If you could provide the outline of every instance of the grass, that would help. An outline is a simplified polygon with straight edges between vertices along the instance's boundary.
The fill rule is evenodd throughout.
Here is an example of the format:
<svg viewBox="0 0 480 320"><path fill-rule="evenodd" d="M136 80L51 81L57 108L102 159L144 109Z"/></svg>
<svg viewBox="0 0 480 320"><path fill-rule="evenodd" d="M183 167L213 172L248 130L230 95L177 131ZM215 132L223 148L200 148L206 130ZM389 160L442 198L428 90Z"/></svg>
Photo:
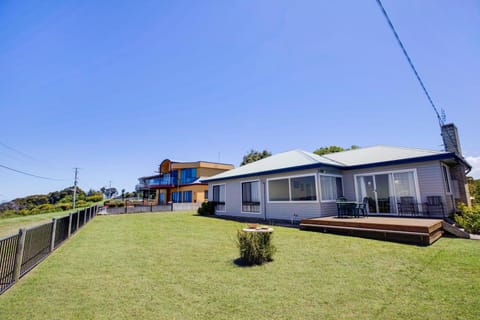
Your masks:
<svg viewBox="0 0 480 320"><path fill-rule="evenodd" d="M85 208L77 208L68 210L34 215L18 216L11 217L5 218L0 218L0 239L17 233L20 228L28 228L48 222L49 222L54 218L66 216L70 213L78 211Z"/></svg>
<svg viewBox="0 0 480 320"><path fill-rule="evenodd" d="M48 222L52 220L52 218L64 216L68 215L70 212L74 212L76 210L70 210L66 211L62 211L42 214L35 215L19 216L0 219L0 238L6 237L18 233L19 228L27 228L31 227Z"/></svg>
<svg viewBox="0 0 480 320"><path fill-rule="evenodd" d="M480 241L442 238L430 247L421 247L276 227L272 241L278 249L273 261L262 266L240 267L233 262L240 256L235 244L236 230L244 225L234 222L196 216L190 212L105 216L97 217L19 282L0 297L0 319L348 319L480 319Z"/></svg>

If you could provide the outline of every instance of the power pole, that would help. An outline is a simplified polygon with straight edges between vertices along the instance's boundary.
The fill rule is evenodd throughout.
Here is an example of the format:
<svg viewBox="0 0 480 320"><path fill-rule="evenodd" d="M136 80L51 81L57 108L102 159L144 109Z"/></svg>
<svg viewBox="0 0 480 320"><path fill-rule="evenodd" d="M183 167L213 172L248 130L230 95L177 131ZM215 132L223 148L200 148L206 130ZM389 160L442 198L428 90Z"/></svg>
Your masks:
<svg viewBox="0 0 480 320"><path fill-rule="evenodd" d="M78 168L74 168L75 170L74 186L73 201L73 209L75 209L76 205L76 195L78 179Z"/></svg>

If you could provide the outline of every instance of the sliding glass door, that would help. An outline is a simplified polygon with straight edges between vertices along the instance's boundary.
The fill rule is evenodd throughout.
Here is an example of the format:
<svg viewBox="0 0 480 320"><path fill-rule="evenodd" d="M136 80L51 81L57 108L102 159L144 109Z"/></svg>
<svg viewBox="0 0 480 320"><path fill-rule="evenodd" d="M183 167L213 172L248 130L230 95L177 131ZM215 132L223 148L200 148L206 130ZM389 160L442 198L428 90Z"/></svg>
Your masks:
<svg viewBox="0 0 480 320"><path fill-rule="evenodd" d="M369 213L392 213L392 204L390 174L376 174L374 175L365 175L357 176L357 197L358 201L362 201L365 197L369 199Z"/></svg>
<svg viewBox="0 0 480 320"><path fill-rule="evenodd" d="M419 199L417 187L417 182L416 175L414 170L402 171L386 172L371 174L356 175L356 193L358 201L363 201L364 198L368 198L369 204L369 212L382 214L395 213L399 212L398 206L401 201L407 200L412 203L417 204Z"/></svg>

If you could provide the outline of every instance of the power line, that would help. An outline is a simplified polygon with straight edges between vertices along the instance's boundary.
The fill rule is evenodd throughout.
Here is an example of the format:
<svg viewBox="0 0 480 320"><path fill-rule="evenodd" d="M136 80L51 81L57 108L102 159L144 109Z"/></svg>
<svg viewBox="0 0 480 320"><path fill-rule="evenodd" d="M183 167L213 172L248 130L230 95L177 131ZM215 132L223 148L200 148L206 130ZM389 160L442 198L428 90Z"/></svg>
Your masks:
<svg viewBox="0 0 480 320"><path fill-rule="evenodd" d="M458 141L452 137L450 130L443 130L443 126L445 125L445 112L442 108L442 116L438 111L433 101L422 80L405 48L388 15L380 0L376 0L378 5L386 19L397 41L409 64L425 94L437 117L439 124L441 128L442 136L448 138L450 142L455 149L455 152L461 156L458 144L457 146ZM446 150L447 148L446 143L444 138L444 146Z"/></svg>
<svg viewBox="0 0 480 320"><path fill-rule="evenodd" d="M376 0L378 5L386 19L393 33L409 64L417 79L432 107L436 115L439 122L440 126L444 126L444 120L440 115L429 93L426 88L411 59L406 50L389 17L380 0Z"/></svg>
<svg viewBox="0 0 480 320"><path fill-rule="evenodd" d="M0 145L7 149L16 153L22 156L31 160L37 161L38 160L33 157L12 147L0 141Z"/></svg>
<svg viewBox="0 0 480 320"><path fill-rule="evenodd" d="M60 179L45 177L33 174L19 170L3 165L0 164L0 167L15 172L25 175L41 179L55 181L66 181L66 179Z"/></svg>

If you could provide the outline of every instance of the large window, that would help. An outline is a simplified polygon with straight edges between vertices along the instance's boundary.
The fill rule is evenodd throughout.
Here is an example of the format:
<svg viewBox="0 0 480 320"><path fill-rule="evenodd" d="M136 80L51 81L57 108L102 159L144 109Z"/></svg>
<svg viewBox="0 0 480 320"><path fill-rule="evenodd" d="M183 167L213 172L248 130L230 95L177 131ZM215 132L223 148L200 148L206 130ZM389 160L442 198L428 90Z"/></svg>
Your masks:
<svg viewBox="0 0 480 320"><path fill-rule="evenodd" d="M450 178L448 171L448 167L446 165L442 164L442 169L444 181L445 186L446 190L447 193L451 193L451 189Z"/></svg>
<svg viewBox="0 0 480 320"><path fill-rule="evenodd" d="M279 179L277 180L270 180L268 183L269 197L269 201L288 201L290 200L289 181L288 179Z"/></svg>
<svg viewBox="0 0 480 320"><path fill-rule="evenodd" d="M268 198L270 202L279 201L317 201L316 181L315 176L310 176L291 177L279 179L273 179L268 181Z"/></svg>
<svg viewBox="0 0 480 320"><path fill-rule="evenodd" d="M172 192L172 201L175 203L180 203L182 198L182 192L180 191L178 192Z"/></svg>
<svg viewBox="0 0 480 320"><path fill-rule="evenodd" d="M184 191L183 194L183 202L187 203L191 203L192 201L192 191Z"/></svg>
<svg viewBox="0 0 480 320"><path fill-rule="evenodd" d="M291 189L291 201L317 201L317 196L315 182L315 176L306 176L304 177L298 177L290 179Z"/></svg>
<svg viewBox="0 0 480 320"><path fill-rule="evenodd" d="M216 203L215 207L216 211L225 211L225 184L220 184L222 185L214 185L212 189L213 193L212 201Z"/></svg>
<svg viewBox="0 0 480 320"><path fill-rule="evenodd" d="M260 212L260 185L259 181L253 181L249 182L242 182L242 212Z"/></svg>
<svg viewBox="0 0 480 320"><path fill-rule="evenodd" d="M197 179L196 174L196 168L186 168L181 170L181 184L188 184L193 182Z"/></svg>
<svg viewBox="0 0 480 320"><path fill-rule="evenodd" d="M341 177L334 176L320 175L321 201L336 201L339 197L343 197L343 185Z"/></svg>

